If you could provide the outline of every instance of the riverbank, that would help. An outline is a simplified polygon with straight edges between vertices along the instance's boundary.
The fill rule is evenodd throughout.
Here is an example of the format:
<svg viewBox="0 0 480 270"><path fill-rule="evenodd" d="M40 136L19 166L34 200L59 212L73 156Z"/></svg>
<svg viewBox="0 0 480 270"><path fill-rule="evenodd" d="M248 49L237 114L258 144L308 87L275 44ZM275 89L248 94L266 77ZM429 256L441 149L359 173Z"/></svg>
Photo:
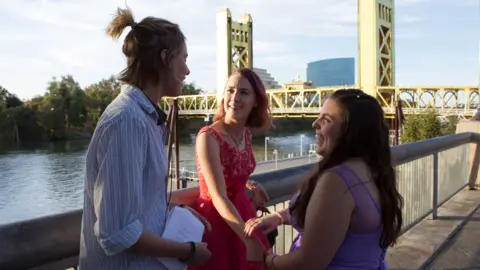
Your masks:
<svg viewBox="0 0 480 270"><path fill-rule="evenodd" d="M26 136L14 137L9 134L0 136L0 149L5 148L12 148L20 147L33 148L37 145L40 145L46 143L60 142L84 140L89 140L94 133L85 128L66 128L62 134L49 134L45 131L37 131L41 134L36 134L33 136Z"/></svg>
<svg viewBox="0 0 480 270"><path fill-rule="evenodd" d="M40 145L57 142L66 142L89 141L93 134L93 130L86 128L66 128L63 134L55 136L48 136L48 134L39 134L39 136L34 136L25 138L18 143L13 137L9 136L0 137L0 154L3 149L11 149L20 148L33 149ZM266 131L262 131L252 130L253 140L260 142L264 137L269 136L275 137L280 136L288 136L304 132L307 133L313 132L311 126L315 118L275 118L273 122L273 127ZM187 143L191 143L194 139L198 131L206 124L203 119L184 119L180 118L178 124L178 129L180 140ZM27 138L33 138L30 140Z"/></svg>
<svg viewBox="0 0 480 270"><path fill-rule="evenodd" d="M312 124L315 118L273 118L273 127L265 131L252 130L252 134L254 138L262 138L266 136L276 136L283 135L287 136L299 133L300 132L312 132ZM194 118L188 119L184 119L180 118L178 123L180 135L195 134L206 124L203 119Z"/></svg>

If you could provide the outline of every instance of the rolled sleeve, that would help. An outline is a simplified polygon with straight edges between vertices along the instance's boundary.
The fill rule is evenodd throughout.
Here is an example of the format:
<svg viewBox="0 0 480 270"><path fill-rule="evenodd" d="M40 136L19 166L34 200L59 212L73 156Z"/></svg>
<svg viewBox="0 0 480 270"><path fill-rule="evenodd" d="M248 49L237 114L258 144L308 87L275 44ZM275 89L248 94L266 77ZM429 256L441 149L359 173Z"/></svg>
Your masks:
<svg viewBox="0 0 480 270"><path fill-rule="evenodd" d="M124 117L102 129L102 134L97 152L97 160L100 165L94 189L93 200L96 218L94 232L100 245L107 255L113 255L121 252L135 244L142 233L143 225L140 219L143 207L143 173L146 155L146 135L145 128L129 117Z"/></svg>
<svg viewBox="0 0 480 270"><path fill-rule="evenodd" d="M106 253L108 255L113 255L118 253L132 246L139 238L142 233L142 223L137 219L130 223L126 225L126 227L113 233L109 236L103 238L97 236L99 243Z"/></svg>

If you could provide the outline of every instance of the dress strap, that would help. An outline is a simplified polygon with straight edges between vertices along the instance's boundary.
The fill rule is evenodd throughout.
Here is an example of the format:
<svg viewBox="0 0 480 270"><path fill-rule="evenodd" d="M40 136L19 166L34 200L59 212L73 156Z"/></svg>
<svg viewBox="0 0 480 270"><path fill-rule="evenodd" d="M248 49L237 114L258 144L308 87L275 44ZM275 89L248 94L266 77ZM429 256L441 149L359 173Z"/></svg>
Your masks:
<svg viewBox="0 0 480 270"><path fill-rule="evenodd" d="M342 178L344 182L347 186L354 200L356 207L356 211L357 221L361 220L360 219L360 208L358 202L358 200L355 194L352 189L353 185L350 182L348 178L344 173L343 166L339 166L328 170L328 171L333 172L337 174Z"/></svg>
<svg viewBox="0 0 480 270"><path fill-rule="evenodd" d="M197 136L203 133L207 132L213 136L221 145L224 141L221 135L213 128L209 125L204 127L199 131Z"/></svg>
<svg viewBox="0 0 480 270"><path fill-rule="evenodd" d="M368 189L365 184L360 178L352 169L345 165L342 165L342 167L352 175L360 184L364 189L368 195L371 201L374 205L378 213L381 214L381 210L378 204L373 197L371 193Z"/></svg>
<svg viewBox="0 0 480 270"><path fill-rule="evenodd" d="M252 136L251 131L247 128L245 128L245 135L244 135L245 137L246 147L250 147L251 145Z"/></svg>

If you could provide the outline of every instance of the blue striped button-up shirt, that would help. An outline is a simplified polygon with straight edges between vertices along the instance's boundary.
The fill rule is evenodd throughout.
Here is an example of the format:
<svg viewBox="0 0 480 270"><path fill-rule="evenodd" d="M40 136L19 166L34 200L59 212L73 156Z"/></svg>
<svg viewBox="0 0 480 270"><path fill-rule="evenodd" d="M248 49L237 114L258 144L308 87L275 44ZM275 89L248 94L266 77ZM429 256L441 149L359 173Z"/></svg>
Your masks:
<svg viewBox="0 0 480 270"><path fill-rule="evenodd" d="M164 227L167 203L165 178L167 167L167 160L164 146L165 126L157 125L158 114L151 102L139 89L128 85L106 109L99 120L87 152L84 198L84 202L79 261L81 270L166 269L157 258L141 256L128 249L137 241L144 229L161 237Z"/></svg>

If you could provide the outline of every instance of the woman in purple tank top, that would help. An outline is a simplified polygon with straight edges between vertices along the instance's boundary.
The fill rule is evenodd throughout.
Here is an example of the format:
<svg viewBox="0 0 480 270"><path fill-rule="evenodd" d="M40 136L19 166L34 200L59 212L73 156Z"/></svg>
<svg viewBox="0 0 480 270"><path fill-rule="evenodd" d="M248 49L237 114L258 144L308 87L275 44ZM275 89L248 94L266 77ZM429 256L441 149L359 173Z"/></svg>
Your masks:
<svg viewBox="0 0 480 270"><path fill-rule="evenodd" d="M306 270L310 269L349 270L353 269L364 270L376 269L381 270L388 269L385 260L386 249L395 244L402 226L402 208L403 200L396 187L395 171L392 165L389 141L389 130L385 123L383 110L375 98L359 90L338 90L324 103L318 118L313 123L316 135L316 150L323 158L304 179L298 191L291 200L288 209L260 218L252 219L247 222L245 229L246 237L252 235L255 230L260 229L267 233L282 224L292 225L299 233L294 241L288 254L278 256L274 254L255 254L248 258L252 262L264 263L264 269L281 270Z"/></svg>

